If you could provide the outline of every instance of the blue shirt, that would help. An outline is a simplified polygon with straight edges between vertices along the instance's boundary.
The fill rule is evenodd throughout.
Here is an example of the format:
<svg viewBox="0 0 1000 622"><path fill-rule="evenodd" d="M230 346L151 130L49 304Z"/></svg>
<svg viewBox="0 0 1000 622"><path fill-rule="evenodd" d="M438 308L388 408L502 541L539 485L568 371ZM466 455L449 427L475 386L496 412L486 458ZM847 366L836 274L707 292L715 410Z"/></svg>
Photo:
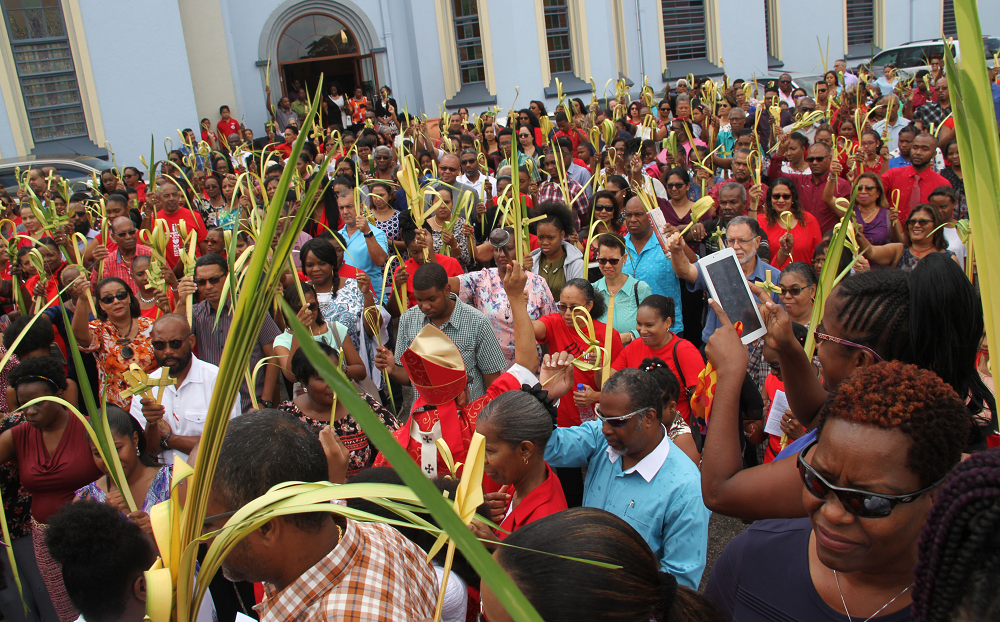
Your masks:
<svg viewBox="0 0 1000 622"><path fill-rule="evenodd" d="M644 282L649 286L652 294L658 294L671 298L675 305L675 318L672 330L675 334L682 333L684 329L683 318L681 311L681 295L680 284L674 272L670 261L663 251L654 233L649 237L641 253L637 251L629 233L623 238L630 255L623 268L623 273L634 276L638 280Z"/></svg>
<svg viewBox="0 0 1000 622"><path fill-rule="evenodd" d="M348 236L346 226L338 232L345 241L346 251L344 258L345 264L356 268L366 273L371 279L371 284L374 292L381 298L383 297L382 284L383 268L375 264L370 256L366 240L360 229L356 229L352 236ZM388 242L385 233L376 226L371 226L370 229L379 245L388 252Z"/></svg>
<svg viewBox="0 0 1000 622"><path fill-rule="evenodd" d="M901 156L896 157L891 159L888 164L889 169L905 167L911 165L911 162Z"/></svg>
<svg viewBox="0 0 1000 622"><path fill-rule="evenodd" d="M766 281L766 271L771 270L771 283L778 284L781 271L755 257L756 265L755 269L746 280L751 283ZM719 319L713 310L709 307L705 326L702 336L703 342L707 343L709 338L720 325ZM688 291L707 290L707 285L703 275L703 270L700 261L696 265L698 269L698 279L693 283L686 283ZM772 301L776 304L782 304L777 293L771 295Z"/></svg>
<svg viewBox="0 0 1000 622"><path fill-rule="evenodd" d="M556 428L546 446L545 459L552 467L587 467L583 505L603 509L622 518L640 533L660 562L661 569L675 576L678 583L692 589L697 589L706 564L709 512L703 503L699 470L690 459L670 441L665 430L662 442L632 469L623 472L618 456L611 452L602 432L602 421L596 420L578 426Z"/></svg>

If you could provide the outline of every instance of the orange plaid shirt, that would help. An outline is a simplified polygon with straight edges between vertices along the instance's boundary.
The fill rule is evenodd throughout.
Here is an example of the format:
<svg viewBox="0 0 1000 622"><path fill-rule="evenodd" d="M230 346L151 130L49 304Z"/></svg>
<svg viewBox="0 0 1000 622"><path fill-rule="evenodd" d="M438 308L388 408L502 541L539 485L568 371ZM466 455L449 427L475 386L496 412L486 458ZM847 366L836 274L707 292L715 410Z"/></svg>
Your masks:
<svg viewBox="0 0 1000 622"><path fill-rule="evenodd" d="M377 523L358 523L348 519L341 542L324 558L281 592L276 592L266 583L264 600L255 607L260 615L260 622L315 622L329 620L352 622L398 621L407 622L433 617L437 595L437 579L425 553L390 526Z"/></svg>

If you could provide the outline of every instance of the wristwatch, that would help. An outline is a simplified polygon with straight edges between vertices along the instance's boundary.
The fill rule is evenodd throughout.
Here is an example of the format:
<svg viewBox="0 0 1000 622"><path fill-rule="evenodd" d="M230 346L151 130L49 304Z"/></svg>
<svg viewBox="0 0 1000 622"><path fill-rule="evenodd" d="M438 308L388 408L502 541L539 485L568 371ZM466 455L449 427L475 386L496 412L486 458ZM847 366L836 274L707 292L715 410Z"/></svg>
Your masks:
<svg viewBox="0 0 1000 622"><path fill-rule="evenodd" d="M162 450L168 450L170 449L167 443L169 438L174 434L171 432L167 432L162 435L159 443Z"/></svg>
<svg viewBox="0 0 1000 622"><path fill-rule="evenodd" d="M270 408L268 409L274 408L274 402L269 400L260 400L259 403L261 407L266 408Z"/></svg>
<svg viewBox="0 0 1000 622"><path fill-rule="evenodd" d="M369 238L374 237L374 233L371 231L368 232L363 234L365 238Z"/></svg>

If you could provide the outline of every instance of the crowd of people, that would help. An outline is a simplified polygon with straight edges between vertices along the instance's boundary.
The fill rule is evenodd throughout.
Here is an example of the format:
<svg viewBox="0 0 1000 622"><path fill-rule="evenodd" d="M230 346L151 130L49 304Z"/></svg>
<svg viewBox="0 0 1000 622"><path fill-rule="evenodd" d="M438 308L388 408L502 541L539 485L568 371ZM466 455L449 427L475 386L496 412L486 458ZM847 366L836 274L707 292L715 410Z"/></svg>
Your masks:
<svg viewBox="0 0 1000 622"><path fill-rule="evenodd" d="M208 118L159 164L108 170L92 183L70 188L54 169L30 168L3 204L0 288L2 355L11 352L0 385L0 490L25 606L8 563L0 610L8 622L131 622L143 619L146 595L142 574L157 556L149 513L170 496L174 460L195 461L233 320L240 273L267 210L280 210L279 237L300 209L314 180L325 182L281 278L288 314L273 306L253 342L249 365L218 460L204 529L211 533L247 503L285 481L403 483L303 350L291 322L299 321L428 477L451 496L457 483L437 443L445 442L455 463L465 463L474 433L484 436L486 502L470 527L545 620L993 620L1000 607L1000 441L974 258L968 251L968 210L948 91L939 57L926 77L872 76L838 61L817 84L795 85L787 73L772 81L681 79L664 90L560 101L551 116L541 100L521 110L447 113L436 125L399 109L389 87L347 98L333 85L320 98L315 126L301 127L314 103L303 88L280 98L260 139L223 105L215 133ZM433 618L444 573L443 552L428 562L433 535L324 513L273 518L234 548L211 583L200 620L232 622L238 613L262 620L421 620ZM760 303L767 334L746 344L706 287L704 257L728 247ZM459 555L449 574L441 620L511 620L504 603ZM135 509L131 511L73 409L86 410L85 391L102 401ZM836 269L844 278L826 295L816 286L847 206L852 207L857 249L845 248ZM714 512L754 522L727 545L707 576L709 516ZM402 182L410 157L418 166L418 197ZM287 167L294 169L284 205L273 201ZM363 499L348 504L377 514L386 510Z"/></svg>

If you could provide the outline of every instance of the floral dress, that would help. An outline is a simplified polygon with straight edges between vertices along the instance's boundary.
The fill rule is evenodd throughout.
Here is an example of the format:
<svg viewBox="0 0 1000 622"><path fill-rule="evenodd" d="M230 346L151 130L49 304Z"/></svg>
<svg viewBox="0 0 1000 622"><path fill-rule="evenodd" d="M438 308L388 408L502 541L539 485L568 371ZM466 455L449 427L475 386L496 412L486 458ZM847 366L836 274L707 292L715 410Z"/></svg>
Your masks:
<svg viewBox="0 0 1000 622"><path fill-rule="evenodd" d="M145 372L150 373L158 368L150 341L150 334L154 321L145 317L139 317L134 319L139 328L136 337L128 343L119 345L117 341L122 337L117 328L109 321L96 320L89 322L91 341L90 346L80 347L81 351L92 353L97 363L99 382L102 391L106 391L108 401L128 411L131 407L131 397L122 398L120 394L130 387L122 375L133 362ZM126 346L133 350L131 358L122 357L122 351Z"/></svg>
<svg viewBox="0 0 1000 622"><path fill-rule="evenodd" d="M30 535L31 531L31 496L20 483L19 471L14 460L0 466L0 493L2 497L3 507L11 540L15 540ZM9 430L26 421L22 412L4 414L0 422L0 433Z"/></svg>
<svg viewBox="0 0 1000 622"><path fill-rule="evenodd" d="M468 245L466 237L462 230L465 224L465 219L459 216L455 221L452 233L459 248L460 252L459 256L455 257L461 264L466 271L472 263L472 259L469 253ZM437 231L431 230L431 235L433 242L434 253L445 254L441 249L447 246L443 243L442 231Z"/></svg>
<svg viewBox="0 0 1000 622"><path fill-rule="evenodd" d="M333 426L334 430L349 453L349 458L347 476L351 477L364 469L371 467L378 452L370 442L367 436L354 418L348 413L344 418L334 421ZM400 423L392 413L380 404L370 395L364 392L358 394L365 400L376 415L390 431L395 431L400 427ZM279 404L278 409L293 415L308 425L318 435L324 428L329 427L330 423L325 421L317 421L304 414L294 402L290 400Z"/></svg>
<svg viewBox="0 0 1000 622"><path fill-rule="evenodd" d="M153 506L170 498L170 486L172 474L172 465L162 465L151 482L141 509L148 514ZM82 500L89 500L101 503L105 502L107 493L94 482L76 491L76 495Z"/></svg>
<svg viewBox="0 0 1000 622"><path fill-rule="evenodd" d="M324 320L338 322L347 328L349 337L364 362L368 370L374 369L375 345L367 342L368 338L364 331L364 327L361 320L361 314L364 308L364 296L357 284L356 279L345 279L344 284L337 290L336 295L332 296L328 293L317 293L317 301Z"/></svg>

